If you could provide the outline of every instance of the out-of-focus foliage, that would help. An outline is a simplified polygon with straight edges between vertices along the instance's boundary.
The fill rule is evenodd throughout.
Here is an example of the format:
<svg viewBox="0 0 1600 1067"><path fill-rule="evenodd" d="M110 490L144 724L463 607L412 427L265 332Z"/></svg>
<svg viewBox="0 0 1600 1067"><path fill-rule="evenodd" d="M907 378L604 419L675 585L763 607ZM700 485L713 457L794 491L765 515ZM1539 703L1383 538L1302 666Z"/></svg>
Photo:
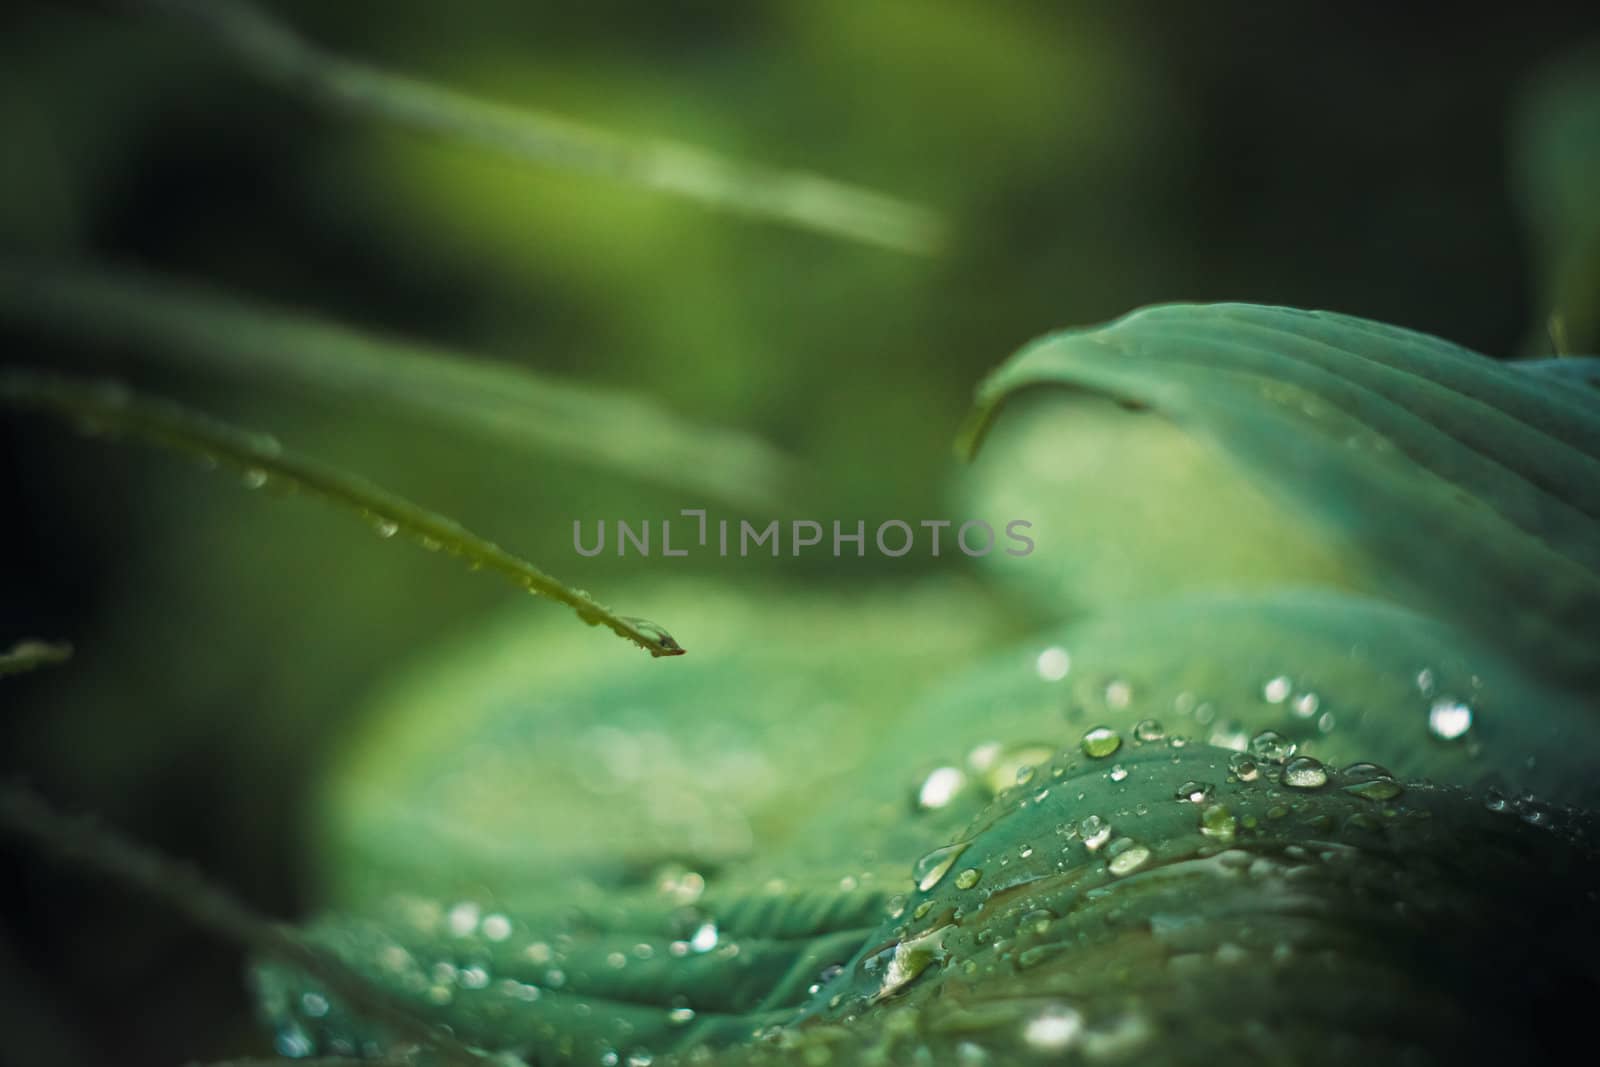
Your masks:
<svg viewBox="0 0 1600 1067"><path fill-rule="evenodd" d="M781 518L959 517L1024 506L1034 492L995 473L1015 467L1047 497L1036 501L1040 553L983 577L986 594L906 592L972 571L961 558L580 559L571 520L675 517L681 507L716 506L717 463L678 464L647 439L631 475L596 444L535 455L486 443L508 428L542 437L506 411L461 435L380 404L385 390L194 376L171 334L135 336L82 304L72 330L6 329L6 360L114 373L232 421L267 428L335 469L357 471L665 624L694 651L657 663L449 565L329 519L319 507L216 487L166 459L61 436L48 424L6 420L0 508L10 584L0 601L0 647L33 632L71 639L80 651L69 669L6 679L0 754L54 794L194 858L256 905L303 915L326 902L365 907L380 876L370 849L339 862L340 848L381 838L396 881L432 868L428 831L398 802L385 823L382 793L462 781L445 736L432 764L415 709L454 708L434 684L482 658L482 676L461 684L461 730L502 740L507 791L524 744L529 765L583 779L565 739L581 731L500 733L481 694L532 701L542 676L574 699L592 687L620 700L654 682L675 721L804 707L838 736L843 755L945 706L923 684L957 691L969 671L999 670L995 692L1035 684L1028 665L1056 642L1071 642L1070 688L1094 694L1126 672L1222 689L1220 668L1186 657L1185 644L1238 667L1240 707L1303 648L1306 680L1363 742L1376 720L1353 718L1334 699L1401 709L1394 741L1420 727L1402 663L1340 659L1341 625L1397 633L1385 649L1436 652L1480 713L1463 743L1393 768L1403 778L1433 760L1454 772L1478 736L1508 742L1469 766L1497 770L1501 752L1538 754L1550 737L1496 735L1517 700L1545 702L1556 730L1574 704L1509 665L1497 640L1456 645L1461 620L1407 625L1384 576L1344 551L1339 527L1242 478L1215 445L1151 415L1042 398L959 481L950 478L948 446L976 379L1026 336L1169 299L1331 306L1508 353L1535 323L1532 354L1550 354L1545 321L1562 314L1569 350L1583 344L1581 77L1535 74L1592 38L1600 24L1578 6L1509 24L1502 12L1365 13L1338 6L993 5L972 0L542 5L277 1L266 8L328 55L510 109L561 115L636 144L693 144L754 172L814 172L929 208L948 236L938 257L911 257L352 119L263 81L233 53L164 23L88 6L38 5L0 16L0 231L6 262L100 264L199 282L285 313L211 320L179 316L194 337L288 341L309 321L382 331L397 347L475 353L495 370L641 398L669 424L772 443L720 457L737 471L794 455L815 472L816 492L769 506ZM238 986L238 959L104 886L86 887L25 864L7 891L5 1053L50 1063L115 1054L124 1065L232 1055L265 1046ZM967 738L926 732L883 775L828 778L825 796L709 790L725 813L747 800L750 853L781 837L793 854L767 870L739 856L746 834L714 843L718 901L758 899L771 879L904 879L911 852L960 827L1016 761L967 763ZM908 1055L927 1035L892 1009L774 1059ZM1046 1035L1072 1029L1051 1003L1005 999L932 1047L958 1054L987 1018L996 1049L1041 1015ZM901 816L928 774L958 764L967 784L984 783L905 836ZM606 795L529 813L579 845L585 826L616 829ZM737 681L658 675L739 639ZM776 916L823 915L809 929L865 936L865 913L826 918L836 890ZM834 834L884 832L880 859L837 870ZM492 797L434 794L519 833ZM756 687L760 667L803 679L792 704ZM1343 758L1338 730L1284 729L1327 758ZM848 647L883 658L881 676L832 667ZM794 1005L819 958L789 945ZM1341 592L1305 603L1269 589L1313 583ZM51 1042L50 1018L69 1018L86 1049ZM811 781L799 739L778 778ZM1568 361L1528 372L1578 380L1591 371ZM885 720L812 705L828 692ZM1426 878L1371 889L1421 899ZM1195 745L1237 712L1187 727ZM1245 1022L1243 1052L1271 1054Z"/></svg>

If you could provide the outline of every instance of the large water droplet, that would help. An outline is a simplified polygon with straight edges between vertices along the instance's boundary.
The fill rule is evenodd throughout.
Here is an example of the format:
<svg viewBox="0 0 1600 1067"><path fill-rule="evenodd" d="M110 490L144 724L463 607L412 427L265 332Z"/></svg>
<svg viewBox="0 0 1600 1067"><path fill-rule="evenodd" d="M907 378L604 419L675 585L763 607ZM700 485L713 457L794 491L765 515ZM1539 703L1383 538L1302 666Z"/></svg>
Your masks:
<svg viewBox="0 0 1600 1067"><path fill-rule="evenodd" d="M1299 756L1290 760L1283 769L1280 780L1283 785L1300 790L1312 790L1321 788L1328 783L1328 774L1324 765L1311 757Z"/></svg>
<svg viewBox="0 0 1600 1067"><path fill-rule="evenodd" d="M921 810L937 810L946 807L959 792L966 782L966 775L958 768L946 766L935 769L924 781L917 794L917 807Z"/></svg>
<svg viewBox="0 0 1600 1067"><path fill-rule="evenodd" d="M1433 703L1429 711L1428 726L1431 734L1441 740L1454 741L1463 737L1473 725L1473 712L1469 705L1451 698L1441 698Z"/></svg>
<svg viewBox="0 0 1600 1067"><path fill-rule="evenodd" d="M1082 1017L1078 1011L1064 1004L1052 1004L1042 1009L1023 1025L1023 1038L1027 1045L1036 1050L1054 1052L1066 1049L1078 1039L1083 1029Z"/></svg>
<svg viewBox="0 0 1600 1067"><path fill-rule="evenodd" d="M1232 842L1237 831L1237 820L1228 808L1222 805L1211 805L1202 812L1200 824L1201 832L1204 836L1226 842Z"/></svg>
<svg viewBox="0 0 1600 1067"><path fill-rule="evenodd" d="M1098 850L1109 839L1111 832L1111 825L1099 815L1091 815L1084 818L1079 824L1079 834L1085 846L1091 851Z"/></svg>
<svg viewBox="0 0 1600 1067"><path fill-rule="evenodd" d="M1095 726L1085 733L1080 742L1082 750L1090 758L1102 758L1110 756L1120 748L1122 741L1120 734L1106 726Z"/></svg>
<svg viewBox="0 0 1600 1067"><path fill-rule="evenodd" d="M1157 720L1153 718L1147 718L1139 721L1134 728L1134 738L1140 742L1152 742L1162 740L1165 736L1164 726Z"/></svg>
<svg viewBox="0 0 1600 1067"><path fill-rule="evenodd" d="M1266 729L1250 739L1249 751L1258 761L1273 763L1284 763L1293 756L1297 748L1296 744L1276 731Z"/></svg>
<svg viewBox="0 0 1600 1067"><path fill-rule="evenodd" d="M927 892L936 886L946 875L967 846L967 842L958 842L932 850L917 860L913 866L913 878L920 891Z"/></svg>
<svg viewBox="0 0 1600 1067"><path fill-rule="evenodd" d="M1122 838L1112 844L1107 851L1109 857L1108 870L1114 876L1121 877L1133 872L1145 864L1151 857L1150 850L1128 838Z"/></svg>
<svg viewBox="0 0 1600 1067"><path fill-rule="evenodd" d="M1070 669L1070 656L1064 648L1056 646L1045 649L1039 654L1036 661L1036 670L1039 677L1046 681L1058 681L1066 677Z"/></svg>

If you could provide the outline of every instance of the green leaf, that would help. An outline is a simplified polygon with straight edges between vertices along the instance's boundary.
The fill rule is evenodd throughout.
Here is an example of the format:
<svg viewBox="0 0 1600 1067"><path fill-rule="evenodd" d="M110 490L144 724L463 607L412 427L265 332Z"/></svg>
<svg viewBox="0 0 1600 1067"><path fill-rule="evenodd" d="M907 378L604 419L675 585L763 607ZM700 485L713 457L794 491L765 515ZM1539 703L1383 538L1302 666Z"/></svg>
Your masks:
<svg viewBox="0 0 1600 1067"><path fill-rule="evenodd" d="M695 653L661 673L643 661L619 661L556 620L513 611L441 647L436 654L396 670L353 720L363 724L333 761L322 798L314 861L331 906L359 911L398 889L443 899L488 889L518 909L563 898L580 876L617 886L673 863L708 873L774 850L860 790L852 782L890 743L898 718L950 663L981 649L995 628L993 608L961 585L927 582L894 592L867 589L811 590L748 583L742 588L681 578L636 593L691 628ZM892 825L905 810L905 796L896 795L883 818Z"/></svg>
<svg viewBox="0 0 1600 1067"><path fill-rule="evenodd" d="M66 662L71 658L73 650L70 644L45 642L34 640L23 640L13 645L8 651L0 652L0 677L24 673L44 667L58 665Z"/></svg>
<svg viewBox="0 0 1600 1067"><path fill-rule="evenodd" d="M51 335L85 339L119 352L135 348L143 361L261 387L291 386L315 396L395 408L513 447L531 446L655 484L701 492L716 500L763 509L790 497L804 480L795 463L759 439L735 431L690 425L645 399L578 383L546 379L519 367L437 347L369 333L280 309L255 306L200 289L133 272L0 259L0 314Z"/></svg>
<svg viewBox="0 0 1600 1067"><path fill-rule="evenodd" d="M908 253L931 254L943 241L940 222L927 210L886 195L809 173L781 171L733 163L696 148L664 141L626 138L549 114L498 105L335 55L312 45L260 9L239 0L140 0L139 8L183 18L239 60L249 73L330 109L415 129L531 162L681 197L711 207Z"/></svg>
<svg viewBox="0 0 1600 1067"><path fill-rule="evenodd" d="M442 551L471 567L496 573L529 592L566 604L588 625L602 625L657 657L681 655L685 650L664 630L647 620L616 615L581 591L568 587L531 564L452 521L354 476L287 451L269 435L246 432L164 401L139 395L117 385L88 383L13 370L0 375L0 402L23 408L41 410L72 420L87 432L108 435L127 434L216 463L224 463L241 471L246 487L310 493L362 516L382 538L403 533L430 551Z"/></svg>
<svg viewBox="0 0 1600 1067"><path fill-rule="evenodd" d="M1081 390L1149 408L1214 441L1284 504L1331 531L1400 600L1447 619L1475 641L1508 647L1591 692L1597 684L1594 650L1600 639L1600 423L1592 398L1553 376L1499 363L1429 336L1341 315L1245 305L1179 306L1148 308L1106 326L1052 335L1025 348L984 383L969 445L974 446L1002 403L1020 390L1046 385Z"/></svg>

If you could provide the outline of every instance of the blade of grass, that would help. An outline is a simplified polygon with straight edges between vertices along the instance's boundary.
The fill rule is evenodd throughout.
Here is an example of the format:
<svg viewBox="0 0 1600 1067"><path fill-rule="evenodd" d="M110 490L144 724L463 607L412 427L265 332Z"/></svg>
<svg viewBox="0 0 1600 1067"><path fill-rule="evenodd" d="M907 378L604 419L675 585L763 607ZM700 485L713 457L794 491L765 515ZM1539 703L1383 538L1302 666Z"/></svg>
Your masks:
<svg viewBox="0 0 1600 1067"><path fill-rule="evenodd" d="M50 643L34 640L24 640L17 643L9 650L0 654L0 677L28 672L44 667L62 664L69 660L73 651L71 645L63 643Z"/></svg>
<svg viewBox="0 0 1600 1067"><path fill-rule="evenodd" d="M126 434L242 470L247 485L306 492L361 514L385 537L404 532L428 550L442 550L475 568L495 571L530 592L570 606L586 624L604 626L656 656L681 655L685 650L663 629L645 620L617 615L529 563L444 516L432 512L364 480L286 450L271 436L247 432L159 399L143 396L115 384L82 382L55 376L18 371L0 374L0 402L63 416L91 433Z"/></svg>
<svg viewBox="0 0 1600 1067"><path fill-rule="evenodd" d="M392 1030L397 1037L431 1049L447 1062L472 1067L505 1060L475 1050L419 1018L405 1003L336 956L305 941L292 927L263 917L216 886L191 867L168 858L91 819L66 815L26 788L11 783L0 788L0 828L35 845L56 858L141 891L176 910L194 924L241 947L300 970L326 985L356 1012Z"/></svg>
<svg viewBox="0 0 1600 1067"><path fill-rule="evenodd" d="M716 209L772 220L820 233L908 253L932 254L943 240L938 220L928 210L883 194L813 174L739 164L690 146L663 141L628 138L545 113L495 104L345 58L320 49L259 8L240 0L129 0L134 9L183 18L237 58L252 74L321 105L361 117L370 117L459 140L534 163L629 184L691 200Z"/></svg>
<svg viewBox="0 0 1600 1067"><path fill-rule="evenodd" d="M142 273L0 259L0 315L46 334L85 340L121 351L136 349L143 360L185 371L201 370L235 379L388 405L503 443L535 447L665 487L697 491L725 503L765 511L788 499L806 480L798 465L758 438L730 430L693 426L641 397L537 376L519 367L427 345L375 335L271 307L264 308Z"/></svg>

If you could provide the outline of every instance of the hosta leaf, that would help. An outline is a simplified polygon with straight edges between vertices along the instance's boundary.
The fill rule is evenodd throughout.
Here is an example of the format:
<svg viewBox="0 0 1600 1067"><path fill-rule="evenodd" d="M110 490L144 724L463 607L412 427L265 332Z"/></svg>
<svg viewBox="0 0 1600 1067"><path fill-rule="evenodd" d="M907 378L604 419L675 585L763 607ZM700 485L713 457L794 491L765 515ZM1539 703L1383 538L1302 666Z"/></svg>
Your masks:
<svg viewBox="0 0 1600 1067"><path fill-rule="evenodd" d="M874 774L857 784L853 804L830 809L823 825L803 837L825 842L844 837L877 845L889 856L939 844L1027 767L1064 748L1079 747L1091 729L1105 727L1114 759L1141 734L1172 736L1244 751L1261 732L1272 731L1304 753L1338 765L1371 759L1406 777L1523 792L1566 803L1595 802L1594 752L1600 751L1600 727L1586 701L1525 676L1514 664L1468 645L1453 629L1390 604L1326 591L1306 590L1251 596L1195 596L1136 607L1048 633L950 678L904 716L894 744L877 752ZM915 820L906 819L921 788L942 779L947 785ZM892 806L903 817L886 821L879 813Z"/></svg>
<svg viewBox="0 0 1600 1067"><path fill-rule="evenodd" d="M390 992L409 999L421 1019L448 1026L461 1040L486 1049L514 1051L534 1062L600 1063L659 1055L698 1045L717 1047L748 1041L758 1030L792 1020L826 967L851 957L885 915L884 894L870 889L841 892L836 878L823 883L770 880L756 889L725 878L721 887L701 895L670 881L638 891L594 891L564 900L558 911L518 910L481 897L443 902L398 896L364 918L329 918L311 927L311 939ZM336 996L292 971L272 965L257 972L258 988L282 1050L348 1052L394 1044L388 1031L346 1011Z"/></svg>
<svg viewBox="0 0 1600 1067"><path fill-rule="evenodd" d="M1586 688L1594 686L1600 619L1600 424L1591 397L1576 397L1571 383L1497 362L1425 335L1345 316L1247 305L1152 307L1100 328L1055 334L1024 349L983 384L977 437L1007 397L1024 388L1051 385L1097 393L1152 409L1217 442L1280 498L1346 540L1393 595L1449 619L1476 640L1509 646Z"/></svg>
<svg viewBox="0 0 1600 1067"><path fill-rule="evenodd" d="M766 853L809 821L886 743L897 712L937 678L941 664L982 647L991 628L986 602L962 587L935 582L894 594L859 590L808 594L792 589L744 589L682 579L640 597L679 617L680 633L695 649L666 672L606 655L555 621L515 612L454 642L434 658L397 672L361 718L372 725L353 736L330 776L319 852L333 904L357 908L398 888L444 896L488 886L503 896L543 900L566 891L580 872L614 885L673 861L720 868L757 850Z"/></svg>
<svg viewBox="0 0 1600 1067"><path fill-rule="evenodd" d="M1240 592L1286 585L1321 585L1376 592L1369 573L1323 526L1261 489L1217 446L1169 420L1130 411L1105 398L1059 391L1019 396L986 439L981 456L963 471L958 484L965 513L1027 519L1033 524L1034 552L1019 558L996 552L979 561L986 571L1050 619L1068 620L1092 612L1121 610L1131 602L1211 589Z"/></svg>
<svg viewBox="0 0 1600 1067"><path fill-rule="evenodd" d="M1054 1061L1076 1055L1094 1062L1211 1063L1262 1058L1286 1062L1343 1063L1364 1055L1386 1062L1479 1062L1550 1046L1584 1025L1548 1016L1554 995L1573 1005L1595 986L1594 936L1585 891L1600 870L1588 818L1530 806L1517 815L1458 790L1394 781L1373 770L1274 765L1246 781L1231 772L1227 750L1163 741L1134 745L1119 756L1127 774L1109 777L1104 760L1069 749L1038 769L1039 781L1005 791L965 829L957 861L911 894L903 914L885 922L838 977L824 986L774 1050L731 1051L727 1063L810 1062L825 1048L829 1063ZM1553 992L1567 982L1576 1000Z"/></svg>

